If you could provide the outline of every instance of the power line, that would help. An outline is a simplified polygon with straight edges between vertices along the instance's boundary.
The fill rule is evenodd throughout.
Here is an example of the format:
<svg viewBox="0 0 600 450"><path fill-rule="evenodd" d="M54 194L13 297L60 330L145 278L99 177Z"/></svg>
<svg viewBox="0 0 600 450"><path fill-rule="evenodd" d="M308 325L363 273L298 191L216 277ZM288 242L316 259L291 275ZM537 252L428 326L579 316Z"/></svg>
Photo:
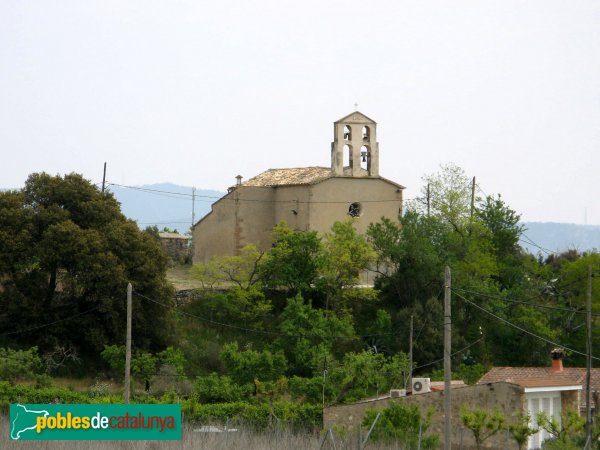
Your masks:
<svg viewBox="0 0 600 450"><path fill-rule="evenodd" d="M468 293L483 297L500 300L511 303L527 305L533 307L555 310L572 313L580 313L584 314L588 311L578 309L555 306L532 303L525 301L496 296L489 294L482 293L458 288L453 288L454 291L459 291L464 293ZM592 313L593 316L600 317L600 313Z"/></svg>
<svg viewBox="0 0 600 450"><path fill-rule="evenodd" d="M521 234L522 237L519 238L519 240L531 245L541 250L548 255L552 255L556 254L556 252L549 249L543 247L537 244L529 237L523 232Z"/></svg>
<svg viewBox="0 0 600 450"><path fill-rule="evenodd" d="M21 330L5 333L1 334L0 336L4 337L5 336L19 334L36 330L53 325L73 319L89 313L99 309L100 305L95 307L88 310L66 318L57 320L52 322L37 326Z"/></svg>
<svg viewBox="0 0 600 450"><path fill-rule="evenodd" d="M349 204L353 202L349 201L323 201L287 200L271 200L263 199L241 198L236 198L228 197L226 193L223 197L200 195L196 194L195 198L200 197L207 199L218 200L247 202L270 203L306 204ZM122 185L117 183L107 182L107 184L111 185L145 192L157 195L183 200L187 200L192 198L192 194L180 193L169 191ZM360 203L379 203L400 202L400 199L385 199L381 200L356 200ZM196 199L196 201L210 201L206 200ZM404 199L402 201L408 201L412 199ZM168 197L171 195L176 197Z"/></svg>
<svg viewBox="0 0 600 450"><path fill-rule="evenodd" d="M311 333L301 334L293 334L267 330L262 330L254 328L243 327L231 324L220 322L183 311L175 306L163 303L148 297L136 291L132 292L138 296L151 302L167 308L174 309L181 314L190 317L215 325L235 329L246 332L273 336L303 338L315 338L324 340L331 339L348 340L363 339L372 337L389 336L393 336L401 333L388 333L353 336L330 335L326 336Z"/></svg>
<svg viewBox="0 0 600 450"><path fill-rule="evenodd" d="M480 337L480 338L459 350L456 351L451 354L451 358L452 357L465 351L480 342L483 338L483 336ZM429 366L435 364L444 360L443 356L442 358L436 360L416 367L412 370L415 370Z"/></svg>
<svg viewBox="0 0 600 450"><path fill-rule="evenodd" d="M563 348L573 353L578 354L582 356L587 356L587 354L570 348L566 346L551 340L538 335L528 330L505 319L480 306L472 302L454 290L453 291L457 296L461 298L468 303L478 309L508 325L518 330L538 339L555 346ZM600 361L600 358L592 357L594 359Z"/></svg>

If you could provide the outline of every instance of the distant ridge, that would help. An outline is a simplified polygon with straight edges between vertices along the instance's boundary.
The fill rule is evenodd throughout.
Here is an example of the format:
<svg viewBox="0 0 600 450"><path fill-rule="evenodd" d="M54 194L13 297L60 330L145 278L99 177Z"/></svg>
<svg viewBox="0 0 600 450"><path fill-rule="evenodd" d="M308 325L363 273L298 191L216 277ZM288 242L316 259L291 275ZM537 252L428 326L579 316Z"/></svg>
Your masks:
<svg viewBox="0 0 600 450"><path fill-rule="evenodd" d="M600 225L583 225L562 223L546 222L526 222L522 224L525 228L523 238L520 242L521 246L534 255L541 253L543 257L550 253L558 253L573 249L580 252L592 250L600 250Z"/></svg>
<svg viewBox="0 0 600 450"><path fill-rule="evenodd" d="M121 203L123 213L129 218L136 221L141 228L154 225L161 229L165 227L184 233L190 229L192 220L192 187L179 185L172 183L158 183L138 186L124 187L116 185L108 185L107 189L114 194L116 199ZM551 253L559 253L567 250L574 249L580 252L594 250L600 250L600 225L585 225L549 222L524 222L525 231L519 244L526 250L535 255L540 254L544 257ZM197 221L210 212L212 204L226 193L214 190L196 189L195 216ZM12 188L0 188L2 192Z"/></svg>
<svg viewBox="0 0 600 450"><path fill-rule="evenodd" d="M185 233L190 229L192 222L192 188L171 183L160 183L156 184L126 187L115 185L109 185L107 189L112 192L121 205L122 211L128 218L135 220L142 229L155 224L161 230L166 227L172 230L177 229L180 233ZM211 210L211 205L225 193L212 190L196 189L195 216L196 222Z"/></svg>

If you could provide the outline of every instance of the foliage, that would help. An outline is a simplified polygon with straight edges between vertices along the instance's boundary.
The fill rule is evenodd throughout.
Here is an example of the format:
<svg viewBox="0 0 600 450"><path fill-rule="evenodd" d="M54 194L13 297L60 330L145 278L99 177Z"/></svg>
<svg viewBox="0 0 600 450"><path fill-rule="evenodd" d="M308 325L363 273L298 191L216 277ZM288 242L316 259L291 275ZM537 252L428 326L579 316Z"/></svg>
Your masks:
<svg viewBox="0 0 600 450"><path fill-rule="evenodd" d="M430 410L424 418L421 414L418 405L408 405L400 402L396 402L382 410L370 409L366 411L364 418L362 423L363 427L369 428L374 421L379 412L380 416L372 431L371 438L373 441L400 442L405 450L413 450L418 448L425 449L434 449L438 448L439 442L439 436L436 434L426 434L431 424L431 417L434 412Z"/></svg>
<svg viewBox="0 0 600 450"><path fill-rule="evenodd" d="M472 432L476 443L477 449L480 450L484 442L499 431L503 429L505 425L505 417L497 410L492 413L482 409L476 408L471 410L467 408L463 408L461 411L460 418L462 424Z"/></svg>
<svg viewBox="0 0 600 450"><path fill-rule="evenodd" d="M216 285L226 283L236 286L240 289L247 291L254 288L260 288L256 285L260 282L260 267L263 262L264 252L259 251L257 247L251 243L242 248L239 255L229 256L223 256L212 258L210 262L205 264L197 264L192 267L196 277L202 282L204 286L211 288Z"/></svg>
<svg viewBox="0 0 600 450"><path fill-rule="evenodd" d="M241 385L254 382L257 377L264 381L272 381L278 379L285 373L287 366L287 361L283 352L279 351L272 352L268 350L257 351L252 349L240 350L236 341L224 345L221 354L221 359L228 373L235 382Z"/></svg>
<svg viewBox="0 0 600 450"><path fill-rule="evenodd" d="M537 423L539 428L544 430L553 436L554 443L548 443L549 448L564 448L566 450L575 444L575 440L578 438L578 434L582 432L585 426L585 418L580 416L577 411L570 409L565 411L561 415L560 420L553 416L548 416L543 410L537 414Z"/></svg>
<svg viewBox="0 0 600 450"><path fill-rule="evenodd" d="M33 347L27 350L16 350L9 348L0 347L0 380L5 380L10 382L14 382L18 380L33 379L40 371L42 366L37 347Z"/></svg>
<svg viewBox="0 0 600 450"><path fill-rule="evenodd" d="M240 385L234 382L231 377L225 375L220 376L212 372L209 376L197 377L194 383L194 392L198 400L202 403L219 403L236 402L246 400L251 396L255 387L251 384Z"/></svg>
<svg viewBox="0 0 600 450"><path fill-rule="evenodd" d="M290 229L284 221L273 228L274 242L269 252L269 256L262 268L262 274L266 284L271 287L284 287L294 293L307 292L315 282L323 265L322 244L320 239L315 231L298 231Z"/></svg>
<svg viewBox="0 0 600 450"><path fill-rule="evenodd" d="M342 337L351 341L355 338L355 335L351 319L347 314L340 313L340 317L333 313L327 315L324 310L315 308L310 302L305 302L300 295L287 300L287 305L279 317L281 321L279 329L283 335L277 338L275 345L283 350L289 359L290 366L295 374L310 376L314 373L320 373L327 368L326 360L332 361L331 355L335 351L331 341L328 337L333 336ZM344 349L341 345L338 350Z"/></svg>
<svg viewBox="0 0 600 450"><path fill-rule="evenodd" d="M286 401L275 402L271 405L265 404L255 404L244 402L240 402L205 404L198 404L194 401L182 401L182 410L189 420L204 423L242 423L247 427L259 430L265 429L274 424L276 419L281 426L307 430L312 430L322 427L322 410L320 405L302 404Z"/></svg>
<svg viewBox="0 0 600 450"><path fill-rule="evenodd" d="M530 426L531 418L529 413L520 412L515 415L515 421L508 426L509 432L512 438L516 443L519 450L522 450L527 444L529 437L538 432L538 429Z"/></svg>
<svg viewBox="0 0 600 450"><path fill-rule="evenodd" d="M30 328L56 321L60 323L42 333L18 333L19 345L36 344L43 353L59 344L72 347L90 361L107 344L122 342L126 313L125 294L127 283L131 281L136 292L168 305L172 302L172 288L167 282L165 274L168 261L157 240L148 233L141 232L135 223L125 218L112 194L103 192L80 175L51 176L42 172L29 175L23 190L0 192L0 306L3 313L0 317L0 329L21 331L25 324ZM164 313L164 307L144 300L137 296L133 310L133 332L140 347L148 349L164 346L170 336L169 315ZM79 316L76 321L61 321L71 316Z"/></svg>
<svg viewBox="0 0 600 450"><path fill-rule="evenodd" d="M350 219L344 222L335 222L331 228L331 232L325 235L323 247L324 253L324 263L323 274L329 284L337 291L341 290L342 288L355 285L359 283L359 276L362 271L370 267L375 258L375 252L365 238L357 233L353 225L353 220Z"/></svg>
<svg viewBox="0 0 600 450"><path fill-rule="evenodd" d="M331 369L328 381L336 394L333 403L343 402L347 403L373 396L399 386L403 386L403 375L408 373L409 362L406 354L400 353L390 358L381 353L376 353L372 349L360 352L350 352L345 354L341 363Z"/></svg>

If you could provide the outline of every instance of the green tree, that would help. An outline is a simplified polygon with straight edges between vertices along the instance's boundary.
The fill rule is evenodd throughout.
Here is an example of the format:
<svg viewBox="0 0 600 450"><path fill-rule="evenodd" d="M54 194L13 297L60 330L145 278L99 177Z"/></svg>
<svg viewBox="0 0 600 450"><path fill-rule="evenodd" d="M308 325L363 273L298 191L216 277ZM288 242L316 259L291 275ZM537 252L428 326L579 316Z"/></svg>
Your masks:
<svg viewBox="0 0 600 450"><path fill-rule="evenodd" d="M439 445L439 436L436 434L426 434L431 424L431 418L434 412L430 410L424 418L421 413L417 405L407 405L397 401L381 411L374 409L367 410L362 422L363 427L369 428L374 421L379 412L380 416L371 434L372 441L381 441L389 443L395 441L402 444L402 448L409 450L424 449L436 449Z"/></svg>
<svg viewBox="0 0 600 450"><path fill-rule="evenodd" d="M530 426L531 418L529 413L518 412L515 416L516 421L508 426L509 433L517 445L519 450L522 450L527 444L529 437L538 432L538 429Z"/></svg>
<svg viewBox="0 0 600 450"><path fill-rule="evenodd" d="M560 420L556 417L547 415L543 410L537 414L537 423L540 429L543 429L553 436L553 441L547 443L544 448L560 449L568 450L577 448L577 441L584 429L585 425L585 418L580 416L577 411L570 409L562 412Z"/></svg>
<svg viewBox="0 0 600 450"><path fill-rule="evenodd" d="M203 403L235 402L247 400L252 394L254 390L254 386L250 383L242 385L235 383L232 378L226 375L220 376L214 372L206 376L197 377L194 384L194 391L199 401Z"/></svg>
<svg viewBox="0 0 600 450"><path fill-rule="evenodd" d="M27 350L16 350L9 348L0 347L0 380L4 380L13 383L18 380L32 379L36 374L40 374L42 365L41 360L39 356L37 347L33 347Z"/></svg>
<svg viewBox="0 0 600 450"><path fill-rule="evenodd" d="M269 257L262 267L262 275L265 282L269 287L284 287L294 294L310 290L317 278L323 265L322 242L315 231L298 231L290 229L284 221L273 228L274 242L269 252Z"/></svg>
<svg viewBox="0 0 600 450"><path fill-rule="evenodd" d="M242 384L253 383L257 378L263 381L273 381L283 376L287 368L287 362L283 352L279 351L272 352L268 350L259 351L250 349L244 350L239 349L237 342L233 342L224 345L220 356L228 375L237 383Z"/></svg>
<svg viewBox="0 0 600 450"><path fill-rule="evenodd" d="M296 297L287 300L287 305L279 317L280 322L279 329L282 335L275 340L275 345L284 351L289 361L291 372L297 375L308 376L321 374L332 360L332 353L339 358L356 339L352 319L348 314L341 312L339 316L335 313L327 314L321 309L314 308L311 302L307 302L298 294ZM335 341L329 337L336 336ZM334 342L338 344L334 347Z"/></svg>
<svg viewBox="0 0 600 450"><path fill-rule="evenodd" d="M471 181L462 168L451 162L440 166L441 171L423 177L423 186L421 189L421 198L413 202L408 205L409 209L414 210L421 215L427 215L427 203L429 198L429 207L430 215L440 218L454 227L459 232L470 218L471 188Z"/></svg>
<svg viewBox="0 0 600 450"><path fill-rule="evenodd" d="M95 186L78 174L57 176L39 173L30 175L21 191L0 192L0 290L0 329L18 331L55 321L59 323L41 334L22 332L17 335L21 344L34 343L43 351L51 349L58 343L72 346L89 361L108 344L123 342L126 310L125 294L127 282L131 282L136 292L155 301L171 305L173 291L166 279L167 258L163 254L159 242L121 214L118 203L110 193L101 193ZM133 332L140 347L149 349L164 347L171 335L170 319L164 307L137 296L134 300ZM62 320L77 315L77 320Z"/></svg>
<svg viewBox="0 0 600 450"><path fill-rule="evenodd" d="M492 413L482 409L476 408L471 410L467 408L463 408L461 411L460 418L462 424L472 432L476 443L477 449L480 450L484 442L491 437L504 428L505 424L505 417L497 410Z"/></svg>
<svg viewBox="0 0 600 450"><path fill-rule="evenodd" d="M353 219L342 222L335 222L332 227L330 232L325 235L323 246L325 263L322 271L331 284L333 288L339 291L343 288L355 285L360 282L360 273L364 270L368 269L375 260L375 253L371 246L363 236L358 234L355 229L353 223Z"/></svg>

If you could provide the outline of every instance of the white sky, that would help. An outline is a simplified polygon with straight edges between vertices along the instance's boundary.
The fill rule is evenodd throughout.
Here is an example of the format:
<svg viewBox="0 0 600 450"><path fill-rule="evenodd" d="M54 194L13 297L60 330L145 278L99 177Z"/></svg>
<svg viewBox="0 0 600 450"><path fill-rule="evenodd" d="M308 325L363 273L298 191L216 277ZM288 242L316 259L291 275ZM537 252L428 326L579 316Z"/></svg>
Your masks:
<svg viewBox="0 0 600 450"><path fill-rule="evenodd" d="M108 161L108 180L135 185L167 181L224 191L239 173L247 178L271 167L329 166L334 121L351 112L356 101L360 111L377 121L382 175L406 186L406 198L418 196L422 176L437 171L440 164L451 161L462 167L488 194L499 193L527 221L585 222L600 225L600 4L598 0L357 1L353 0L254 1L115 0L4 0L0 1L0 187L20 187L30 172L68 173L75 170L95 182L101 181L103 162Z"/></svg>

